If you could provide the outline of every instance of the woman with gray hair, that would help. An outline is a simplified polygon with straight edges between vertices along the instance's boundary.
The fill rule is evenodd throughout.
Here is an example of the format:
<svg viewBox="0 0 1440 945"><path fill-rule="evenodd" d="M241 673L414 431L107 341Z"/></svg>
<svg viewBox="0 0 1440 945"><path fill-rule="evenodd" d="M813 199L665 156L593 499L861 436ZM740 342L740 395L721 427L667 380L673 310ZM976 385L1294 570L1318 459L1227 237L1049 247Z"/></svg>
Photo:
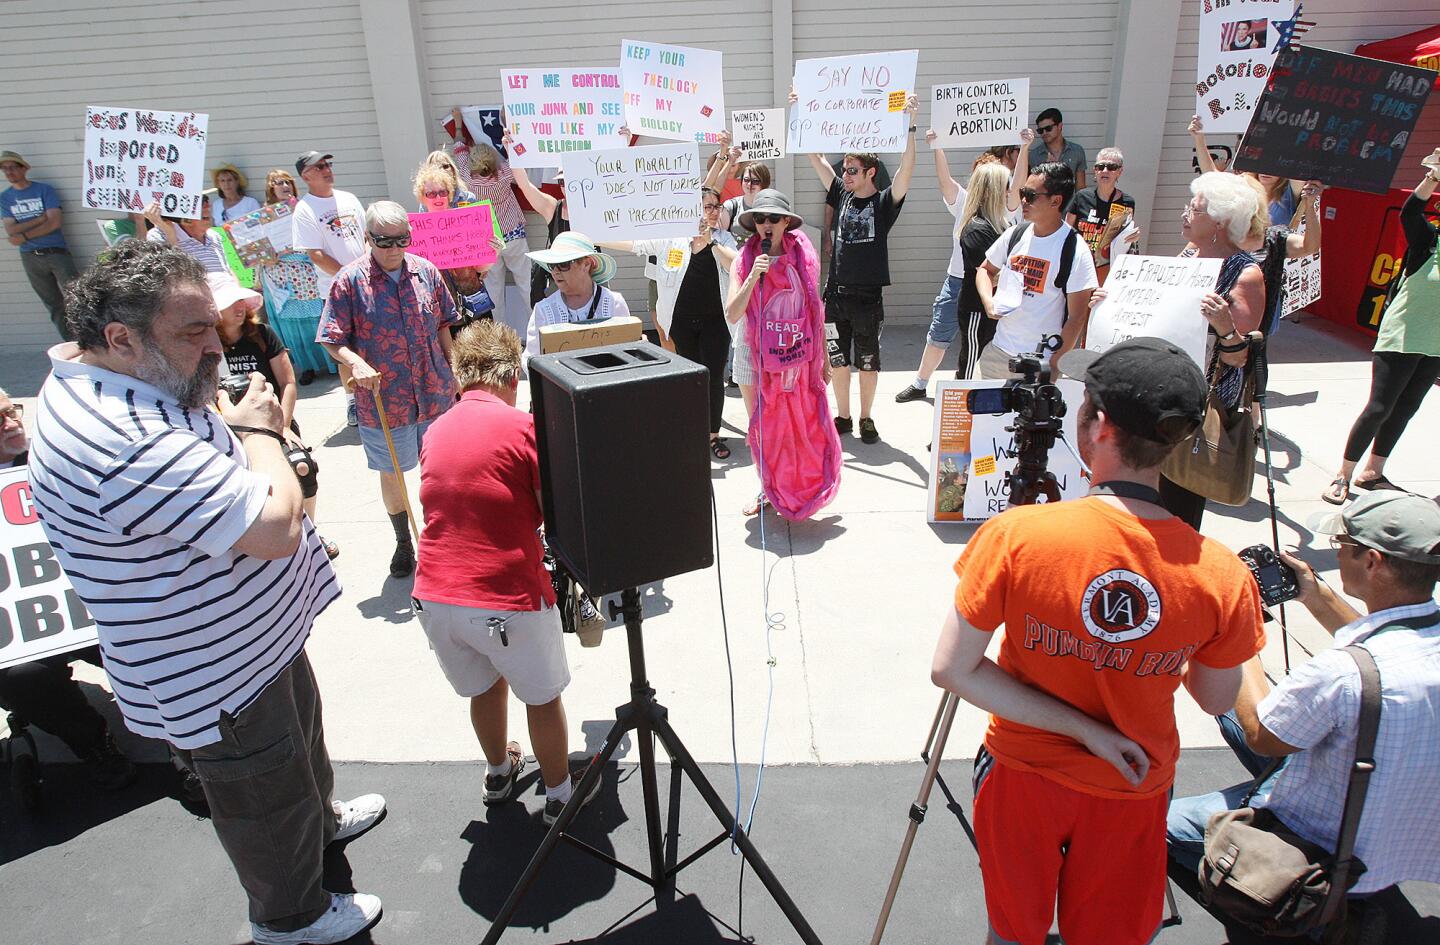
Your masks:
<svg viewBox="0 0 1440 945"><path fill-rule="evenodd" d="M1118 183L1123 172L1124 158L1119 148L1105 147L1097 154L1094 166L1096 185L1076 192L1066 215L1066 222L1077 230L1091 251L1096 267L1097 277L1102 285L1115 255L1138 251L1139 229L1129 234L1119 248L1112 245L1133 219L1136 207L1134 197L1119 190Z"/></svg>

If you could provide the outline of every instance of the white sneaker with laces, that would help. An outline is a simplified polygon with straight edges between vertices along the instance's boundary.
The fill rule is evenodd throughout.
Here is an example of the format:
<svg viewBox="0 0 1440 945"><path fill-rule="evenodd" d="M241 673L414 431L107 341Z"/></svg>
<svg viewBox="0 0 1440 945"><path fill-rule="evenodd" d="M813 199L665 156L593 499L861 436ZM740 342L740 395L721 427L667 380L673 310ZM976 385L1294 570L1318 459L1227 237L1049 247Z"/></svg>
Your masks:
<svg viewBox="0 0 1440 945"><path fill-rule="evenodd" d="M385 801L382 795L371 793L344 802L338 801L332 803L338 818L338 828L332 842L347 840L356 837L372 827L380 820L386 809Z"/></svg>
<svg viewBox="0 0 1440 945"><path fill-rule="evenodd" d="M378 920L382 910L381 900L374 895L330 893L330 906L325 913L308 926L291 932L278 932L256 923L251 923L251 933L255 945L333 945L350 939L371 926Z"/></svg>

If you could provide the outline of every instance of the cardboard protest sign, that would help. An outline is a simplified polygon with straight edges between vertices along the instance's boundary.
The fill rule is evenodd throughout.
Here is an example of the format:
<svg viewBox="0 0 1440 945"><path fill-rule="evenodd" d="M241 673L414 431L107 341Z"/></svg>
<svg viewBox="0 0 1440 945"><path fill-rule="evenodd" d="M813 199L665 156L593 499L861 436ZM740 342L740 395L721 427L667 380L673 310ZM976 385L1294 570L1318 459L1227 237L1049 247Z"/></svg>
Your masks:
<svg viewBox="0 0 1440 945"><path fill-rule="evenodd" d="M191 219L200 218L201 192L207 186L204 166L208 115L132 108L89 106L86 115L82 191L85 208L141 213L151 202L159 202L163 215Z"/></svg>
<svg viewBox="0 0 1440 945"><path fill-rule="evenodd" d="M732 144L741 148L740 161L758 161L779 159L785 155L785 110L775 109L734 110L731 117Z"/></svg>
<svg viewBox="0 0 1440 945"><path fill-rule="evenodd" d="M64 574L41 527L31 493L26 466L0 469L0 669L91 645L96 641L95 623Z"/></svg>
<svg viewBox="0 0 1440 945"><path fill-rule="evenodd" d="M716 144L725 125L722 54L717 51L624 39L620 46L620 70L623 94L625 123L632 133L667 139Z"/></svg>
<svg viewBox="0 0 1440 945"><path fill-rule="evenodd" d="M931 127L936 133L934 148L982 148L1019 143L1019 132L1026 127L1029 97L1029 78L979 81L931 87Z"/></svg>
<svg viewBox="0 0 1440 945"><path fill-rule="evenodd" d="M1293 0L1202 0L1199 27L1195 114L1202 116L1206 133L1244 133L1269 75L1278 51L1288 45L1295 27Z"/></svg>
<svg viewBox="0 0 1440 945"><path fill-rule="evenodd" d="M703 172L696 143L659 145L564 154L563 167L571 228L599 241L635 240L694 235L701 217L700 200Z"/></svg>
<svg viewBox="0 0 1440 945"><path fill-rule="evenodd" d="M997 380L939 381L936 389L929 476L927 522L983 522L1008 508L1008 477L1017 462L1012 434L1004 429L1016 423L1016 414L972 414L967 407L967 394L974 389L1000 389L1006 382ZM1082 477L1079 463L1065 446L1057 444L1048 454L1048 468L1057 479L1062 499L1079 498L1087 492L1090 484ZM1076 442L1078 406L1083 396L1083 385L1077 381L1063 378L1058 385L1069 408L1061 424L1066 438L1072 444Z"/></svg>
<svg viewBox="0 0 1440 945"><path fill-rule="evenodd" d="M522 168L559 167L563 153L618 146L627 142L618 135L623 121L620 75L617 69L563 69L504 70L500 72L507 128L514 142L509 159L513 166Z"/></svg>
<svg viewBox="0 0 1440 945"><path fill-rule="evenodd" d="M1434 71L1305 46L1280 53L1270 83L1262 95L1236 156L1235 169L1276 175L1302 181L1316 179L1330 185L1379 194L1387 193L1436 76Z"/></svg>
<svg viewBox="0 0 1440 945"><path fill-rule="evenodd" d="M411 232L410 252L426 259L442 270L448 269L494 265L499 255L491 244L495 228L493 209L489 201L454 209L408 214Z"/></svg>
<svg viewBox="0 0 1440 945"><path fill-rule="evenodd" d="M1122 255L1111 266L1105 287L1106 297L1091 313L1086 335L1086 349L1102 352L1134 337L1159 337L1171 342L1190 355L1203 371L1208 323L1200 313L1200 299L1214 289L1222 261L1214 259Z"/></svg>
<svg viewBox="0 0 1440 945"><path fill-rule="evenodd" d="M1287 317L1310 306L1321 298L1321 255L1318 250L1314 255L1299 257L1287 257L1283 264L1284 288L1282 317ZM1303 235L1305 228L1303 219L1297 231Z"/></svg>
<svg viewBox="0 0 1440 945"><path fill-rule="evenodd" d="M293 245L293 226L292 209L288 203L278 201L223 224L222 228L233 242L240 261L247 267L272 265L278 262L279 255L290 250Z"/></svg>
<svg viewBox="0 0 1440 945"><path fill-rule="evenodd" d="M908 96L914 92L918 50L801 60L796 63L793 84L798 100L791 108L788 127L789 154L861 151L892 153L904 151L912 117L903 110Z"/></svg>

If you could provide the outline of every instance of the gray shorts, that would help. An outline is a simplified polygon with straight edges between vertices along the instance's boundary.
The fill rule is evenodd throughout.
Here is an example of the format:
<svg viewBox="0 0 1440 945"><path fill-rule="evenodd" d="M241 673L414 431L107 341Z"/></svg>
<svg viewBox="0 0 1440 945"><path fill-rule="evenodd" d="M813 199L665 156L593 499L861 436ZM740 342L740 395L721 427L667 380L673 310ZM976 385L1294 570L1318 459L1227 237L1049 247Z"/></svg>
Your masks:
<svg viewBox="0 0 1440 945"><path fill-rule="evenodd" d="M735 337L733 345L734 356L731 368L731 376L737 385L753 386L757 383L757 379L750 348L745 337L745 326L743 321L736 326Z"/></svg>
<svg viewBox="0 0 1440 945"><path fill-rule="evenodd" d="M503 677L519 700L528 705L544 705L559 697L570 681L558 608L548 607L538 611L502 611L466 607L430 601L419 601L415 612L444 673L458 695L469 698L486 693ZM489 626L491 616L505 620L505 637Z"/></svg>

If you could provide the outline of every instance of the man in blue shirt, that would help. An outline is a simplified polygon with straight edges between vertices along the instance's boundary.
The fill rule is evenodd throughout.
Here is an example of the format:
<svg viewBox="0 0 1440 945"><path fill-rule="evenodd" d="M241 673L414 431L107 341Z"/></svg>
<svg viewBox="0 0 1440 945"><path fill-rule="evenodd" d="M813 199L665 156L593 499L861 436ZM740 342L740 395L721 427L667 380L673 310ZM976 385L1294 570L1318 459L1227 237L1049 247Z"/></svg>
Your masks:
<svg viewBox="0 0 1440 945"><path fill-rule="evenodd" d="M65 321L63 287L77 276L76 269L61 230L62 214L58 192L48 184L28 180L29 163L15 151L0 151L0 170L11 186L0 195L0 217L10 244L19 247L23 266L30 283L48 310L52 321L63 339L71 340Z"/></svg>

